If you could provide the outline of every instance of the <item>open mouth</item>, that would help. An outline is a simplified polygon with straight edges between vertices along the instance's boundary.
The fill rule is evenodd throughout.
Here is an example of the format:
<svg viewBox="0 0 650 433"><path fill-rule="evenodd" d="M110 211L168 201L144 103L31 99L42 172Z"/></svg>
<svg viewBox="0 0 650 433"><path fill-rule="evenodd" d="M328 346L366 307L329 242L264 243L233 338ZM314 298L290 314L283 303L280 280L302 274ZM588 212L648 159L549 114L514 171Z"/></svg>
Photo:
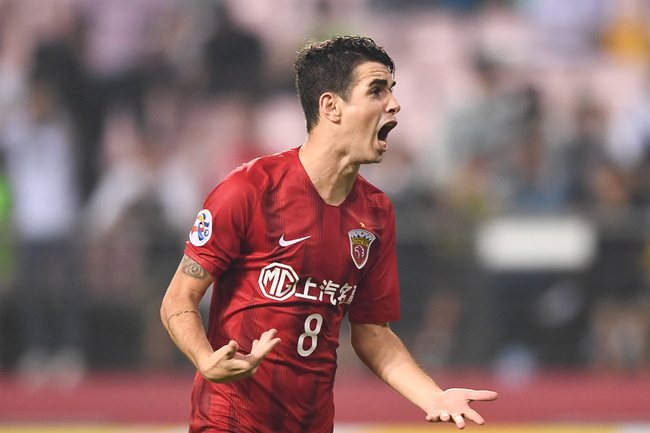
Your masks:
<svg viewBox="0 0 650 433"><path fill-rule="evenodd" d="M386 140L390 131L397 126L397 122L395 121L390 121L383 125L380 129L378 133L378 138L379 142L382 146L382 147L386 148L387 144Z"/></svg>

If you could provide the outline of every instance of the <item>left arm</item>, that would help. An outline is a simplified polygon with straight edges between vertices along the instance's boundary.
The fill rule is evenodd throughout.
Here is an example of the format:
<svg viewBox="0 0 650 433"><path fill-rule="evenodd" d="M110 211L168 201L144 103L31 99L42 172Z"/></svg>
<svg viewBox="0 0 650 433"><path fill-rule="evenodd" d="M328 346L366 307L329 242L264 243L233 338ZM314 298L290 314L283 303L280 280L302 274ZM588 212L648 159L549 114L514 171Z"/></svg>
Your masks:
<svg viewBox="0 0 650 433"><path fill-rule="evenodd" d="M496 392L454 388L444 391L418 366L406 347L393 331L389 327L388 323L372 324L351 323L351 337L352 345L357 355L372 372L394 389L414 404L426 412L426 419L431 422L440 421L452 421L461 429L465 427L465 419L469 419L479 424L483 424L484 420L478 413L469 407L469 402L476 400L494 400L497 396Z"/></svg>

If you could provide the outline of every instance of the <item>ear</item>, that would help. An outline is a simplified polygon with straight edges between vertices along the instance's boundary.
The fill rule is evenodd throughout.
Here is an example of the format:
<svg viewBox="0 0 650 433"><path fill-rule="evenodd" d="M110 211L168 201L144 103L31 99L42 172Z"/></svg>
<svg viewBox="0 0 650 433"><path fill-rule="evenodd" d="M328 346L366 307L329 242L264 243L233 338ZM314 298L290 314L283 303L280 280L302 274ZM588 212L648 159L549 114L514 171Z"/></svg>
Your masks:
<svg viewBox="0 0 650 433"><path fill-rule="evenodd" d="M319 110L322 117L334 123L338 123L340 121L341 113L341 98L337 95L331 92L326 92L321 95L319 99Z"/></svg>

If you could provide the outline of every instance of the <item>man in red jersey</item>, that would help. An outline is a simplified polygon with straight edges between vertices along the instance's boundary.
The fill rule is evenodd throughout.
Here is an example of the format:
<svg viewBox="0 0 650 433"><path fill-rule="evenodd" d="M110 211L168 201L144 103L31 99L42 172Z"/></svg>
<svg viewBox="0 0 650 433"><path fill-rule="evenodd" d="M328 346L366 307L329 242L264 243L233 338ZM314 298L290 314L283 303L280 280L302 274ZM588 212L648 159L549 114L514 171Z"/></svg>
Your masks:
<svg viewBox="0 0 650 433"><path fill-rule="evenodd" d="M468 405L473 400L495 400L495 392L464 389L441 390L419 367L387 323L399 319L399 290L395 251L395 223L393 209L387 197L358 174L361 164L379 163L387 149L387 135L397 124L395 114L401 109L391 90L395 84L393 60L368 37L339 37L306 46L299 52L295 65L297 91L306 117L308 137L304 145L278 154L253 160L234 171L210 193L192 228L183 258L162 302L161 319L175 343L198 368L192 395L190 432L333 432L333 390L340 323L348 313L352 344L360 359L380 378L424 411L428 421L451 421L463 429L466 418L482 425L484 419ZM214 282L207 332L203 327L197 304Z"/></svg>

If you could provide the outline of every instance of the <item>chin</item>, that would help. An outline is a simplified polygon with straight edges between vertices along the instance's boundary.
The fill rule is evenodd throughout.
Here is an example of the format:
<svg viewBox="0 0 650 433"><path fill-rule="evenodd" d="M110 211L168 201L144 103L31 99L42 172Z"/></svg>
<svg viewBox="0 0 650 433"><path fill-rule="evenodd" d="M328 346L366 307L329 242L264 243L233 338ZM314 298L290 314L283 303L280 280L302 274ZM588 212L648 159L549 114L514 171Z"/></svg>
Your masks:
<svg viewBox="0 0 650 433"><path fill-rule="evenodd" d="M374 164L379 163L383 160L384 156L385 150L379 147L373 147L366 152L366 154L362 155L360 154L358 160L360 164Z"/></svg>
<svg viewBox="0 0 650 433"><path fill-rule="evenodd" d="M379 163L383 161L383 153L381 153L379 154L373 158L369 158L366 162L363 163L367 164L375 164Z"/></svg>

